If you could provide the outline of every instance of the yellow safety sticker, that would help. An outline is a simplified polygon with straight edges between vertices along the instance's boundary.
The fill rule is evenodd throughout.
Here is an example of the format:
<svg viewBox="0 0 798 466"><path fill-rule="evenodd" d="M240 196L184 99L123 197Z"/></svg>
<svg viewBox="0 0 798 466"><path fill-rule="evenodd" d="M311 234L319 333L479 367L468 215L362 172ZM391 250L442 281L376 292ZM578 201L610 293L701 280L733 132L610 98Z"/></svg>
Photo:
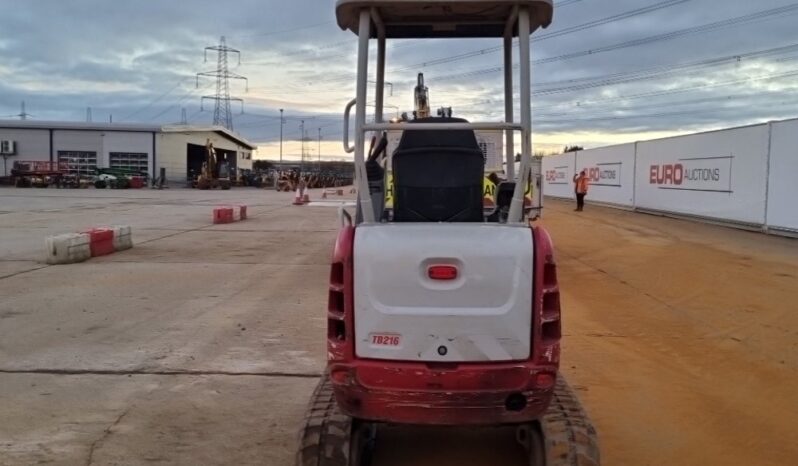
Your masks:
<svg viewBox="0 0 798 466"><path fill-rule="evenodd" d="M386 172L385 191L385 208L393 209L394 195L394 182L392 172Z"/></svg>

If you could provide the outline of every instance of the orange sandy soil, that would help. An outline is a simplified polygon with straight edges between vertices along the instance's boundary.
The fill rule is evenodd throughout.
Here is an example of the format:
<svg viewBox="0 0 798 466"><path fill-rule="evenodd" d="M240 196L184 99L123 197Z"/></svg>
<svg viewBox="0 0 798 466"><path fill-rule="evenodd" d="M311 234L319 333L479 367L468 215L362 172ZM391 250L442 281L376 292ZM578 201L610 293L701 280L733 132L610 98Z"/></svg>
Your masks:
<svg viewBox="0 0 798 466"><path fill-rule="evenodd" d="M603 465L798 465L798 271L798 240L588 205L583 213L575 213L570 203L549 200L542 223L554 237L559 266L564 319L563 370L598 429ZM377 465L464 465L525 464L509 433L500 436L496 431L413 434L397 429L383 435Z"/></svg>

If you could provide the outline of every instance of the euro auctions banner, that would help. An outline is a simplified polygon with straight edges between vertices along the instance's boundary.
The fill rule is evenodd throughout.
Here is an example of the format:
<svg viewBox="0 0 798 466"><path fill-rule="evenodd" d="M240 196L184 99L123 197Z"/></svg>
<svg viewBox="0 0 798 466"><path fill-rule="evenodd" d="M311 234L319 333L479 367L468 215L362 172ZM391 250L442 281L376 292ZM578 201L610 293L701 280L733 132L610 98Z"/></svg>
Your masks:
<svg viewBox="0 0 798 466"><path fill-rule="evenodd" d="M635 179L635 203L637 208L671 212L745 223L762 224L765 220L765 194L767 183L767 158L769 134L767 124L749 127L663 139L638 143Z"/></svg>
<svg viewBox="0 0 798 466"><path fill-rule="evenodd" d="M626 144L579 151L576 156L576 174L584 169L589 179L589 189L587 197L588 202L594 201L632 207L634 200L634 177L635 155L635 143Z"/></svg>
<svg viewBox="0 0 798 466"><path fill-rule="evenodd" d="M574 152L561 155L543 157L542 161L543 173L543 195L548 196L566 198L575 198L574 193L573 176L575 172L576 156Z"/></svg>

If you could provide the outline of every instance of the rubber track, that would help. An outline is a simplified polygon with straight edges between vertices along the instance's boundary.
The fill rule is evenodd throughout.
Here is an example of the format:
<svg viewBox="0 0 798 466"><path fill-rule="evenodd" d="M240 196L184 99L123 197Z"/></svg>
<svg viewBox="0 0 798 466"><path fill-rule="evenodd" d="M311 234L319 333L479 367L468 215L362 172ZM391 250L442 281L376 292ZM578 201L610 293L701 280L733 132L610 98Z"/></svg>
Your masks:
<svg viewBox="0 0 798 466"><path fill-rule="evenodd" d="M305 420L304 425L299 434L299 448L296 458L296 466L349 466L350 450L350 439L352 428L352 419L339 411L333 393L328 375L325 373L314 391Z"/></svg>
<svg viewBox="0 0 798 466"><path fill-rule="evenodd" d="M600 456L596 431L571 388L560 374L549 409L539 422L546 450L546 466L600 466ZM352 419L342 413L338 410L328 378L325 373L314 392L303 428L300 432L300 446L296 459L296 466L358 466L349 464L352 426Z"/></svg>
<svg viewBox="0 0 798 466"><path fill-rule="evenodd" d="M540 425L546 449L546 466L600 466L600 456L596 431L572 389L559 373L555 392L548 410L540 420Z"/></svg>

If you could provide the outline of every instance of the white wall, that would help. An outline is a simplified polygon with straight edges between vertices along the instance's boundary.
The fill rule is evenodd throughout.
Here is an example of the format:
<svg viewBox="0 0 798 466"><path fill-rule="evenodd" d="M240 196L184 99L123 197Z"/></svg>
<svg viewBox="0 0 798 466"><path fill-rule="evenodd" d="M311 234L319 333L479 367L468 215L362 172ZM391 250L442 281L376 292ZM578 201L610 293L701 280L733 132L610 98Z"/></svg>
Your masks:
<svg viewBox="0 0 798 466"><path fill-rule="evenodd" d="M110 167L110 152L116 152L143 153L148 153L148 169L150 174L153 175L152 164L152 147L153 133L107 131L109 132L103 132L103 148L102 153L98 162L101 167Z"/></svg>
<svg viewBox="0 0 798 466"><path fill-rule="evenodd" d="M0 140L9 140L16 141L16 145L17 155L8 157L10 166L12 160L31 161L49 161L50 154L49 141L49 130L43 129L0 128Z"/></svg>
<svg viewBox="0 0 798 466"><path fill-rule="evenodd" d="M773 231L798 232L798 183L794 182L798 175L798 119L607 147L543 158L544 182L543 195L564 198L573 198L572 176L584 168L592 178L588 201L597 201L631 207L635 209L694 216L741 224L755 225Z"/></svg>
<svg viewBox="0 0 798 466"><path fill-rule="evenodd" d="M630 207L634 205L635 159L635 143L593 149L577 152L575 174L585 169L590 180L590 185L588 195L589 200L626 206Z"/></svg>
<svg viewBox="0 0 798 466"><path fill-rule="evenodd" d="M572 179L575 173L576 157L576 153L568 153L563 155L543 157L542 161L543 169L543 195L564 198L574 198L574 187Z"/></svg>
<svg viewBox="0 0 798 466"><path fill-rule="evenodd" d="M102 153L103 140L102 132L98 131L83 131L61 130L54 130L53 135L53 146L54 160L58 160L58 151L83 151L96 152L99 158Z"/></svg>
<svg viewBox="0 0 798 466"><path fill-rule="evenodd" d="M765 204L768 142L769 133L767 124L637 143L636 208L671 212L753 224L763 224L765 220Z"/></svg>
<svg viewBox="0 0 798 466"><path fill-rule="evenodd" d="M4 158L0 156L0 172L0 176L8 176L11 172L15 161L50 161L49 130L6 128L0 128L0 140L10 140L16 142L16 155L11 155Z"/></svg>
<svg viewBox="0 0 798 466"><path fill-rule="evenodd" d="M770 155L767 224L772 227L784 229L798 230L798 177L798 120L772 123Z"/></svg>

